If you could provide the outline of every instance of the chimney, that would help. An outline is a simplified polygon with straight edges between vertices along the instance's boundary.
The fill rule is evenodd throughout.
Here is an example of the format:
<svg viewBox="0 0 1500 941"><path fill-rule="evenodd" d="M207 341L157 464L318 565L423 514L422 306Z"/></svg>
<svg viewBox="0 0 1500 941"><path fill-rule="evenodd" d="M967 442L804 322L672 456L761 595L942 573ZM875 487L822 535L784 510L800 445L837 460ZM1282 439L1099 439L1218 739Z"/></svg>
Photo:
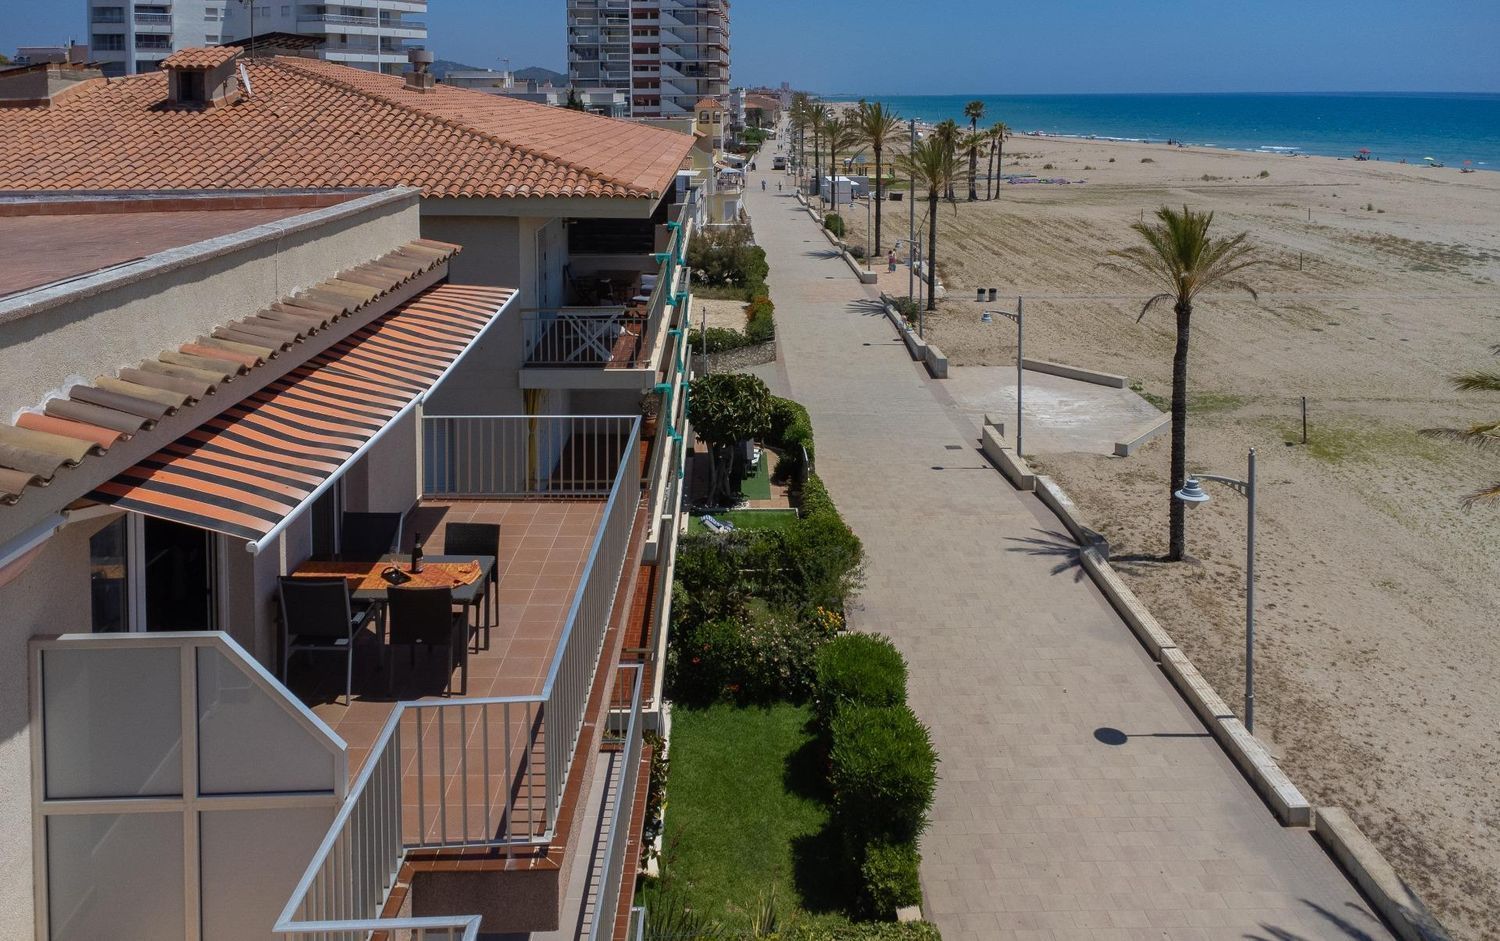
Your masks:
<svg viewBox="0 0 1500 941"><path fill-rule="evenodd" d="M429 70L434 58L433 52L422 49L414 49L409 52L408 58L412 68L405 73L405 89L423 93L429 93L435 91L435 78Z"/></svg>

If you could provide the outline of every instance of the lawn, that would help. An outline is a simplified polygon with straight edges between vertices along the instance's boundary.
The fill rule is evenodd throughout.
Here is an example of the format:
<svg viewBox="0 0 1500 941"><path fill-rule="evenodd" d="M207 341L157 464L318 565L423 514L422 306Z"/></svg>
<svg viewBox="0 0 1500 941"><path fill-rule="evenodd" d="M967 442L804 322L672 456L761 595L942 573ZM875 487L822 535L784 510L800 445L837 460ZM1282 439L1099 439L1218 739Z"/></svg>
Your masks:
<svg viewBox="0 0 1500 941"><path fill-rule="evenodd" d="M783 925L790 919L845 922L841 887L829 885L828 873L837 869L829 863L826 808L819 750L809 729L810 708L787 704L745 708L721 704L699 709L676 707L672 716L671 759L663 852L663 879L643 892L644 904L683 906L734 932L745 930L759 900L774 893Z"/></svg>
<svg viewBox="0 0 1500 941"><path fill-rule="evenodd" d="M740 485L740 491L746 500L769 500L771 495L771 474L769 460L771 455L768 449L762 448L756 475L744 478Z"/></svg>
<svg viewBox="0 0 1500 941"><path fill-rule="evenodd" d="M789 528L798 518L798 511L791 509L783 510L729 510L709 514L719 521L731 523L739 529L756 530L783 530ZM689 517L688 532L691 534L705 532L699 514Z"/></svg>

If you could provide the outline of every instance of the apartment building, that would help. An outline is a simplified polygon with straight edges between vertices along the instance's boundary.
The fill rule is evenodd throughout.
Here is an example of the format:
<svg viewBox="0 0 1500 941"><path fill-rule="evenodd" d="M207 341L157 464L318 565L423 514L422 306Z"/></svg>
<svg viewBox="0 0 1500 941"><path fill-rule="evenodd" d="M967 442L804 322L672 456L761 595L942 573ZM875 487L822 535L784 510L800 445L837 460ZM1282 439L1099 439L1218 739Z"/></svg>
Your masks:
<svg viewBox="0 0 1500 941"><path fill-rule="evenodd" d="M618 118L630 118L629 93L623 89L561 86L529 80L518 80L513 73L506 71L480 70L458 70L448 72L443 79L444 83L456 87L558 107L567 107L573 104L589 113Z"/></svg>
<svg viewBox="0 0 1500 941"><path fill-rule="evenodd" d="M574 84L629 90L632 116L673 118L692 114L695 104L704 98L722 98L729 92L730 66L730 20L728 0L567 0L567 18L570 82Z"/></svg>
<svg viewBox="0 0 1500 941"><path fill-rule="evenodd" d="M86 0L90 47L94 61L100 64L106 76L113 77L156 70L166 57L180 48L213 45L229 37L223 34L223 20L228 7L239 6L239 0L162 0L152 3L142 3L131 0Z"/></svg>
<svg viewBox="0 0 1500 941"><path fill-rule="evenodd" d="M297 2L285 3L274 0L224 0L223 39L228 40L275 33L298 35L318 40L312 55L344 65L391 74L401 74L412 50L424 48L428 35L427 24L421 18L428 10L427 0L371 0L346 4L330 4Z"/></svg>
<svg viewBox="0 0 1500 941"><path fill-rule="evenodd" d="M0 211L0 348L0 604L0 854L16 876L0 892L0 930L43 939L263 939L301 936L471 939L481 932L554 938L625 937L639 847L645 729L661 706L660 670L679 515L686 418L686 329L692 305L684 259L697 220L696 193L678 182L692 138L605 118L435 86L420 69L404 80L304 59L241 59L237 48L181 50L157 72L108 83L62 65L45 66L1 112ZM376 572L423 542L430 559L464 558L448 586L462 613L441 655L400 647L395 604L327 651L297 652L281 580L304 575L349 579L350 518L396 518L395 554L350 581L352 604L394 591ZM72 134L106 119L141 158L126 165ZM458 548L453 525L497 526L493 553Z"/></svg>

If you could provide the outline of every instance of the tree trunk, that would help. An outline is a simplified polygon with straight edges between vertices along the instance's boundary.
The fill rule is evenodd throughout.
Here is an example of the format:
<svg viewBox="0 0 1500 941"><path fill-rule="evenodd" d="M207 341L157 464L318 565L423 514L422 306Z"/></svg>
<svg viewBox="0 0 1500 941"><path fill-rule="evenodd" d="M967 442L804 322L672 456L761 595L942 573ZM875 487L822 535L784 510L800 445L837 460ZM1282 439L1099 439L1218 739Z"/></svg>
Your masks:
<svg viewBox="0 0 1500 941"><path fill-rule="evenodd" d="M969 159L968 201L978 201L977 189L978 147L970 147Z"/></svg>
<svg viewBox="0 0 1500 941"><path fill-rule="evenodd" d="M1174 496L1186 483L1186 469L1189 341L1192 304L1184 299L1175 305L1176 321L1176 343L1173 362L1171 417L1171 440L1169 509L1169 545L1167 561L1181 562L1185 556L1185 529L1186 505Z"/></svg>
<svg viewBox="0 0 1500 941"><path fill-rule="evenodd" d="M881 254L882 214L883 192L882 161L882 149L877 146L874 150L876 179L874 219L874 241L873 254L877 256Z"/></svg>
<svg viewBox="0 0 1500 941"><path fill-rule="evenodd" d="M995 187L995 164L996 146L991 146L988 156L987 174L986 181L986 197L987 201L993 200Z"/></svg>
<svg viewBox="0 0 1500 941"><path fill-rule="evenodd" d="M929 211L928 253L926 261L928 268L928 289L927 310L935 311L935 289L936 279L935 258L937 239L938 193L935 187L931 192L929 198Z"/></svg>

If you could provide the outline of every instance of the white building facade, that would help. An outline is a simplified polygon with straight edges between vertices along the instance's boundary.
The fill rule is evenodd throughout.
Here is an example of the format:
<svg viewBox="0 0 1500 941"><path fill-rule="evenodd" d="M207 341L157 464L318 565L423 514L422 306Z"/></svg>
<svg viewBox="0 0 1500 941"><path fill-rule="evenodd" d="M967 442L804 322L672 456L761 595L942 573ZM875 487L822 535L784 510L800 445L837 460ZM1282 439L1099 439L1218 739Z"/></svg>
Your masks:
<svg viewBox="0 0 1500 941"><path fill-rule="evenodd" d="M691 115L695 104L703 98L720 98L729 92L730 64L730 20L728 0L640 0L629 4L616 0L567 0L569 71L571 84L629 90L632 117L671 118Z"/></svg>
<svg viewBox="0 0 1500 941"><path fill-rule="evenodd" d="M286 33L321 39L321 44L309 51L316 57L367 70L399 75L408 67L408 54L412 49L425 47L428 33L424 16L428 8L427 0L362 0L342 5L270 0L223 0L222 38L226 41L271 33Z"/></svg>
<svg viewBox="0 0 1500 941"><path fill-rule="evenodd" d="M160 61L178 49L217 44L224 38L222 27L226 6L238 5L237 0L159 0L153 3L142 3L129 0L85 0L92 59L100 63L106 76L113 77L158 69Z"/></svg>

